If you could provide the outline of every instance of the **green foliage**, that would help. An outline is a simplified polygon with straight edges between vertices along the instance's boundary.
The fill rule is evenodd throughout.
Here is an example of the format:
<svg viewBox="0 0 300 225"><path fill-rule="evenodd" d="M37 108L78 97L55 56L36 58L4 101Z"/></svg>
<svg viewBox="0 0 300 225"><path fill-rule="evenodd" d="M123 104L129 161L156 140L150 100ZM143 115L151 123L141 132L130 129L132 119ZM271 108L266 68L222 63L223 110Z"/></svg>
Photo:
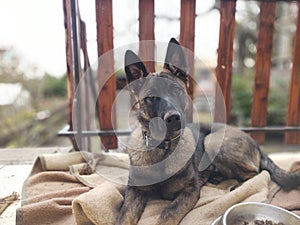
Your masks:
<svg viewBox="0 0 300 225"><path fill-rule="evenodd" d="M125 72L123 69L119 69L121 70L117 70L115 73L115 76L118 78L125 78L126 77Z"/></svg>
<svg viewBox="0 0 300 225"><path fill-rule="evenodd" d="M249 75L245 76L238 75L234 75L232 78L232 87L231 102L232 110L231 108L232 115L232 119L236 121L237 125L242 126L248 126L250 123L251 110L252 98L252 88L253 76Z"/></svg>
<svg viewBox="0 0 300 225"><path fill-rule="evenodd" d="M26 102L21 102L20 98L17 103L21 103L21 106L17 104L0 106L0 147L14 147L37 146L56 145L57 142L61 142L56 137L57 132L67 120L66 97L67 91L67 85L66 76L59 78L46 74L42 77L35 75L41 75L36 73L38 69L33 65L27 65L27 63L23 61L13 49L0 49L0 83L16 84L20 84L23 90L29 93L28 100L26 97ZM42 112L50 112L49 116L42 119L38 115Z"/></svg>
<svg viewBox="0 0 300 225"><path fill-rule="evenodd" d="M65 97L67 93L67 85L66 76L64 76L61 78L54 77L46 73L43 79L43 90L42 90L44 98L45 97Z"/></svg>
<svg viewBox="0 0 300 225"><path fill-rule="evenodd" d="M270 89L269 93L268 106L268 111L267 124L274 125L285 125L285 122L287 113L288 95L289 91L288 90L289 87L288 83L288 79L283 80L277 79L272 86L272 83Z"/></svg>
<svg viewBox="0 0 300 225"><path fill-rule="evenodd" d="M232 79L232 92L231 96L232 104L232 119L237 125L242 126L249 126L251 117L252 97L252 88L254 80L253 75L244 76L238 75L234 75ZM285 124L286 115L287 111L288 91L288 79L277 79L279 78L273 80L270 85L268 100L268 109L267 124L271 126L277 126Z"/></svg>

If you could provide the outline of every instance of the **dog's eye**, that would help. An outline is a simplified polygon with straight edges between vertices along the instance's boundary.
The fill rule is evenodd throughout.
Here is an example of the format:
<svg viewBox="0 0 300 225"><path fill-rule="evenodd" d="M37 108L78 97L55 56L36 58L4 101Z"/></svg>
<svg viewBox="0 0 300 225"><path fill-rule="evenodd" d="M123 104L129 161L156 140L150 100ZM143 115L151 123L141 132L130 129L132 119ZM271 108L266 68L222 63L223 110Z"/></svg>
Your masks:
<svg viewBox="0 0 300 225"><path fill-rule="evenodd" d="M183 92L184 91L180 88L178 87L174 87L173 86L172 91L173 96L181 96Z"/></svg>
<svg viewBox="0 0 300 225"><path fill-rule="evenodd" d="M152 104L154 102L155 98L153 95L148 95L148 96L144 98L145 103L150 104Z"/></svg>

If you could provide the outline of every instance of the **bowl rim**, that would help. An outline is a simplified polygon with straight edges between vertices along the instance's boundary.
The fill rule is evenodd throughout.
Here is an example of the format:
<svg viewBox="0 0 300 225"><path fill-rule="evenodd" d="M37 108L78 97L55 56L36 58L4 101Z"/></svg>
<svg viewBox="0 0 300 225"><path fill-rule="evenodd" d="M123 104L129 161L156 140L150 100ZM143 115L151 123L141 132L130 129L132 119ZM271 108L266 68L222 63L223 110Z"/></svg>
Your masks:
<svg viewBox="0 0 300 225"><path fill-rule="evenodd" d="M243 203L238 203L233 205L226 210L221 219L222 223L222 224L226 224L226 219L228 215L231 211L232 210L237 207L245 205L253 205L264 206L271 207L271 208L280 210L291 215L292 216L296 217L300 222L300 216L299 216L296 214L283 208L270 204L266 203L258 202L241 202Z"/></svg>
<svg viewBox="0 0 300 225"><path fill-rule="evenodd" d="M210 225L219 225L220 221L221 223L222 216L223 215L220 216L213 221Z"/></svg>

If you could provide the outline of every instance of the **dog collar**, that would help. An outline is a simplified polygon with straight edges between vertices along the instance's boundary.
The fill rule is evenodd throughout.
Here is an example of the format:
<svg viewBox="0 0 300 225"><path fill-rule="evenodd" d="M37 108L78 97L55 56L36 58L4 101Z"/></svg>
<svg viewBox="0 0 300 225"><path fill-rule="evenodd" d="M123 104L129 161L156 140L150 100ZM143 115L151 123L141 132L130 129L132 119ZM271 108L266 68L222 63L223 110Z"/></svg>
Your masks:
<svg viewBox="0 0 300 225"><path fill-rule="evenodd" d="M161 142L157 147L161 149L167 150L170 149L172 141L175 141L176 140L181 136L180 133L174 137L170 139L166 139ZM152 142L155 140L149 136L147 132L148 131L143 131L142 134L145 141L146 146L147 148L151 147L151 142Z"/></svg>

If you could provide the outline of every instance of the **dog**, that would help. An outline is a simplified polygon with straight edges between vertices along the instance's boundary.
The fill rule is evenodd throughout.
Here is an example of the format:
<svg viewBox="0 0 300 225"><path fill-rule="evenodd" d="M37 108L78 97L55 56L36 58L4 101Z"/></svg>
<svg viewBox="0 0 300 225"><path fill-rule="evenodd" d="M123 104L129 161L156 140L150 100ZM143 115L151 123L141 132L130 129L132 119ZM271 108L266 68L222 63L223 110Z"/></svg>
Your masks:
<svg viewBox="0 0 300 225"><path fill-rule="evenodd" d="M169 43L162 72L154 73L149 73L145 65L134 52L128 50L125 54L125 72L129 90L135 102L134 109L138 123L137 127L133 130L127 146L127 150L130 160L130 166L128 183L126 187L124 200L116 224L120 225L129 224L137 224L149 199L158 198L171 200L170 204L163 209L155 225L174 225L179 223L188 212L192 210L199 198L200 188L208 181L217 183L224 179L234 178L240 181L244 181L256 175L262 170L269 171L272 179L284 189L289 190L300 186L300 172L289 173L276 166L269 157L264 154L254 140L245 133L236 128L223 124L188 123L188 117L191 104L187 92L188 81L187 64L184 51L176 39L172 38Z"/></svg>

